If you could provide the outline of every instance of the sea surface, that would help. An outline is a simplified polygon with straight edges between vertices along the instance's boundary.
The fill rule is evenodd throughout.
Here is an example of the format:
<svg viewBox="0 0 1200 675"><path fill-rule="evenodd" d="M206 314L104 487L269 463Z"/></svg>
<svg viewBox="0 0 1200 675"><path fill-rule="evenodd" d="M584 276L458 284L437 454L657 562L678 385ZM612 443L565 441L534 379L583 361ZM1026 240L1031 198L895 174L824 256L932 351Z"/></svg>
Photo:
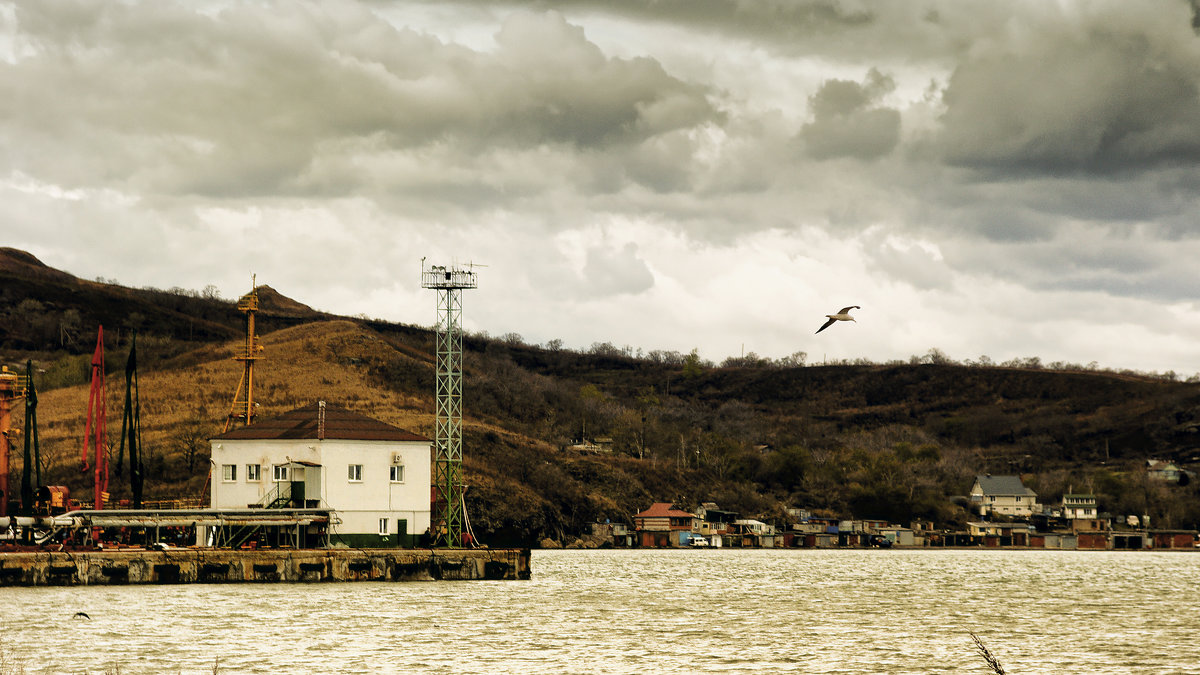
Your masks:
<svg viewBox="0 0 1200 675"><path fill-rule="evenodd" d="M1188 552L901 550L711 550L534 551L530 581L149 586L0 589L0 673L830 673L992 673L969 635L975 633L1010 675L1033 673L1200 673L1200 554ZM92 618L72 618L80 610Z"/></svg>

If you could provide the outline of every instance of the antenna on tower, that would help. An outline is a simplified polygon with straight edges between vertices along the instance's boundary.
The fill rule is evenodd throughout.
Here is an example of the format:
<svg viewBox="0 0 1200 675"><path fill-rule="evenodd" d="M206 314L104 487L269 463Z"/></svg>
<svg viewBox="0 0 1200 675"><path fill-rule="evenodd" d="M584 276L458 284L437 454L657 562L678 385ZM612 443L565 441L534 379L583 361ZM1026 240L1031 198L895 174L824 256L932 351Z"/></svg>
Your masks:
<svg viewBox="0 0 1200 675"><path fill-rule="evenodd" d="M436 342L436 423L434 469L433 535L435 544L447 547L462 547L465 515L462 475L462 369L461 290L477 288L476 274L470 266L465 269L457 265L427 267L422 257L422 288L437 290L438 320Z"/></svg>

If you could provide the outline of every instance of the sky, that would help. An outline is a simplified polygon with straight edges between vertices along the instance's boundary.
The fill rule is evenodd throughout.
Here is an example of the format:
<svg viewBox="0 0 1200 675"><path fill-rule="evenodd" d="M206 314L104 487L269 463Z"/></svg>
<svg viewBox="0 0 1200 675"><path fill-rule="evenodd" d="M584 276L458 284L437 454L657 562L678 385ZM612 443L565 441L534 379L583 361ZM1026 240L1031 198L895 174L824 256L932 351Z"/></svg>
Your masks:
<svg viewBox="0 0 1200 675"><path fill-rule="evenodd" d="M437 322L435 293L420 286L421 263L474 267L479 288L463 292L463 323L467 330L581 349L603 342L633 350L696 351L713 362L748 353L776 360L803 351L809 362L863 359L880 363L938 352L957 361L1029 359L1191 376L1200 370L1200 18L1188 1L757 0L395 1L0 0L0 245L26 250L54 268L136 287L216 288L228 299L249 291L252 278L319 310L426 326ZM849 304L858 320L815 334L827 315Z"/></svg>

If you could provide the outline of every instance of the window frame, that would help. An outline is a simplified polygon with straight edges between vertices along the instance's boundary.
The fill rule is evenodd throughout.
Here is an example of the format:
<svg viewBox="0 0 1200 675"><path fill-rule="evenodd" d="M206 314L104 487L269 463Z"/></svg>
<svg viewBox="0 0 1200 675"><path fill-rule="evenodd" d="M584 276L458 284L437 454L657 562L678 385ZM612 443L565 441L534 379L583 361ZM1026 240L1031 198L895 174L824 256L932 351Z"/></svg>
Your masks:
<svg viewBox="0 0 1200 675"><path fill-rule="evenodd" d="M389 529L390 525L389 521L390 519L386 517L383 517L379 519L378 525L379 529L378 534L382 536L386 536L390 534L390 530Z"/></svg>
<svg viewBox="0 0 1200 675"><path fill-rule="evenodd" d="M237 464L222 464L222 482L229 483L237 482Z"/></svg>
<svg viewBox="0 0 1200 675"><path fill-rule="evenodd" d="M405 484L404 469L404 464L394 464L389 467L389 483L394 484Z"/></svg>
<svg viewBox="0 0 1200 675"><path fill-rule="evenodd" d="M261 464L246 464L246 482L261 482Z"/></svg>
<svg viewBox="0 0 1200 675"><path fill-rule="evenodd" d="M288 465L284 464L276 464L272 466L272 482L278 483L283 482L289 482L289 477L290 473Z"/></svg>
<svg viewBox="0 0 1200 675"><path fill-rule="evenodd" d="M363 482L362 474L363 474L363 464L348 464L348 482L353 483L359 483Z"/></svg>

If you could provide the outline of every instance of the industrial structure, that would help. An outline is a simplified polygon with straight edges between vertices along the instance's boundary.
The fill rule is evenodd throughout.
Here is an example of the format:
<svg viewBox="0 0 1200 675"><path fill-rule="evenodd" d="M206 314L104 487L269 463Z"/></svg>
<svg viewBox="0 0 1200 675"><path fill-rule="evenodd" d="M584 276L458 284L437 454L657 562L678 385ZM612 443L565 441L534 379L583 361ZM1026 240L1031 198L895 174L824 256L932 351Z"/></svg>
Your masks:
<svg viewBox="0 0 1200 675"><path fill-rule="evenodd" d="M461 291L478 287L474 270L457 267L433 266L426 268L422 258L422 287L437 291L438 319L436 341L436 417L433 512L436 544L448 547L462 547L466 520L462 474L462 370Z"/></svg>
<svg viewBox="0 0 1200 675"><path fill-rule="evenodd" d="M262 346L258 341L255 324L259 301L255 277L252 277L252 290L238 300L237 309L246 314L246 336L242 353L233 359L243 363L243 374L234 395L232 404L225 423L223 431L228 432L239 419L244 426L252 424L256 413L253 392L255 361L261 358Z"/></svg>
<svg viewBox="0 0 1200 675"><path fill-rule="evenodd" d="M12 446L11 440L14 435L11 425L11 414L15 403L27 395L29 384L28 377L9 371L5 365L0 371L0 517L9 515L9 498L10 494L9 477L9 459Z"/></svg>

